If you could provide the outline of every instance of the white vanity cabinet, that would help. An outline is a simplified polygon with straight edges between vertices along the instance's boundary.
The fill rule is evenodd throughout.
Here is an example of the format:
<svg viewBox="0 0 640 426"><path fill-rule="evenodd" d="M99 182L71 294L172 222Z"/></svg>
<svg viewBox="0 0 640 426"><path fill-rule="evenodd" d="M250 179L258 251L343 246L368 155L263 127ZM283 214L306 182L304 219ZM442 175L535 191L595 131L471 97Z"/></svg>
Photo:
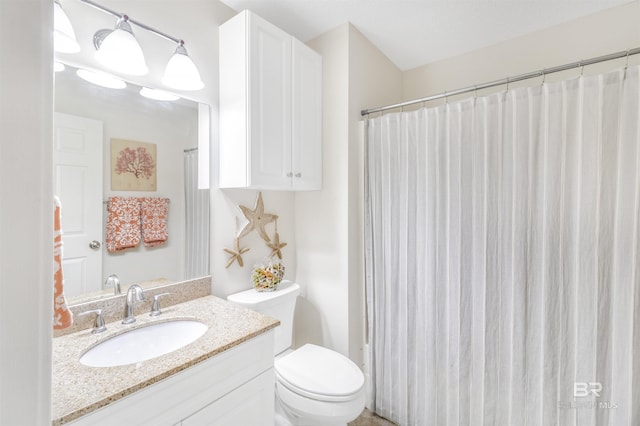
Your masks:
<svg viewBox="0 0 640 426"><path fill-rule="evenodd" d="M266 425L273 424L274 414L274 382L273 359L274 331L270 331L194 365L161 381L148 386L70 423L74 425L132 425L165 426L180 425L188 426L199 425ZM143 362L136 368L144 368Z"/></svg>
<svg viewBox="0 0 640 426"><path fill-rule="evenodd" d="M285 32L251 12L244 11L222 25L219 32L220 86L220 188L246 188L284 190L321 190L322 178L322 60L319 54Z"/></svg>

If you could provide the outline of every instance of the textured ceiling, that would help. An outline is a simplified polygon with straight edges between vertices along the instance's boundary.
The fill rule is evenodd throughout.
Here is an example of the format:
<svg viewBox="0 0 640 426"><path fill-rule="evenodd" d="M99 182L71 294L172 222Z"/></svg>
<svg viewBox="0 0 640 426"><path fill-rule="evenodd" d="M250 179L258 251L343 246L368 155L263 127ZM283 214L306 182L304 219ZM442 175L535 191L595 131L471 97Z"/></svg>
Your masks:
<svg viewBox="0 0 640 426"><path fill-rule="evenodd" d="M569 0L528 1L520 0L280 0L221 0L221 2L238 11L249 9L303 41L307 41L346 22L350 22L402 70L406 70L488 46L506 40L549 27L614 6L629 2L629 0L601 0L597 1Z"/></svg>

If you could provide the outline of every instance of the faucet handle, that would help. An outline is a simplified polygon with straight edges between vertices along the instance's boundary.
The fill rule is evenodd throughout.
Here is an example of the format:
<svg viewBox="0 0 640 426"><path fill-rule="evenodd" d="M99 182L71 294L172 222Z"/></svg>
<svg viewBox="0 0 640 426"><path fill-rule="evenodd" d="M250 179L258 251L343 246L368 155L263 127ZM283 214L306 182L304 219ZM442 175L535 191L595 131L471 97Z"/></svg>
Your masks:
<svg viewBox="0 0 640 426"><path fill-rule="evenodd" d="M149 315L153 317L157 316L161 314L159 299L160 297L172 294L173 293L167 292L165 293L161 293L153 296L153 301L151 311Z"/></svg>
<svg viewBox="0 0 640 426"><path fill-rule="evenodd" d="M94 323L94 327L91 333L95 334L103 332L107 329L105 325L104 319L102 313L102 309L94 309L96 310L91 310L83 312L78 314L78 316L84 316L92 314L96 314Z"/></svg>

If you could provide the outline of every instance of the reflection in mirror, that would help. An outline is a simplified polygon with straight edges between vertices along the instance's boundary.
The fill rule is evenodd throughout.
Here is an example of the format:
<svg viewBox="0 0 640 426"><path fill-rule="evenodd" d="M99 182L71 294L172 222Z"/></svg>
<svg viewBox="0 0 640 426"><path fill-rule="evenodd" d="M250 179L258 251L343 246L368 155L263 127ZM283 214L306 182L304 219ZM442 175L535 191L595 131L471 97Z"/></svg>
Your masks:
<svg viewBox="0 0 640 426"><path fill-rule="evenodd" d="M54 159L54 190L62 204L63 250L63 268L65 276L65 293L70 304L114 294L113 279L107 280L110 275L117 274L123 293L132 282L148 287L209 275L209 191L197 188L198 127L198 103L184 99L172 100L154 100L140 95L141 87L127 83L124 89L105 88L80 79L73 67L67 66L55 74ZM107 251L105 230L108 217L108 201L110 197L156 197L168 199L167 240L155 247L145 246L143 238L136 247L114 252ZM153 172L142 177L115 168L121 148L113 140L122 140L134 147L141 143L151 151L155 151ZM128 175L127 186L114 186L112 180Z"/></svg>

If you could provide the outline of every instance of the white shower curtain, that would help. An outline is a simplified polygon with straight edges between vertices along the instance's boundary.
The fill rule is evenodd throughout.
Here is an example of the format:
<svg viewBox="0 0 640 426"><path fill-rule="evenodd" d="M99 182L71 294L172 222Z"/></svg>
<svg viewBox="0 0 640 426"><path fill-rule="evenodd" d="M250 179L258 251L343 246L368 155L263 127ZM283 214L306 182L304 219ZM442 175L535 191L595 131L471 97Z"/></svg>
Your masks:
<svg viewBox="0 0 640 426"><path fill-rule="evenodd" d="M184 152L185 190L185 279L197 278L209 275L209 264L210 216L209 189L198 189L198 150L189 150Z"/></svg>
<svg viewBox="0 0 640 426"><path fill-rule="evenodd" d="M639 69L635 67L606 74L517 89L489 96L412 112L395 113L368 120L366 143L366 274L370 357L375 411L401 425L640 426L640 207L640 109Z"/></svg>

